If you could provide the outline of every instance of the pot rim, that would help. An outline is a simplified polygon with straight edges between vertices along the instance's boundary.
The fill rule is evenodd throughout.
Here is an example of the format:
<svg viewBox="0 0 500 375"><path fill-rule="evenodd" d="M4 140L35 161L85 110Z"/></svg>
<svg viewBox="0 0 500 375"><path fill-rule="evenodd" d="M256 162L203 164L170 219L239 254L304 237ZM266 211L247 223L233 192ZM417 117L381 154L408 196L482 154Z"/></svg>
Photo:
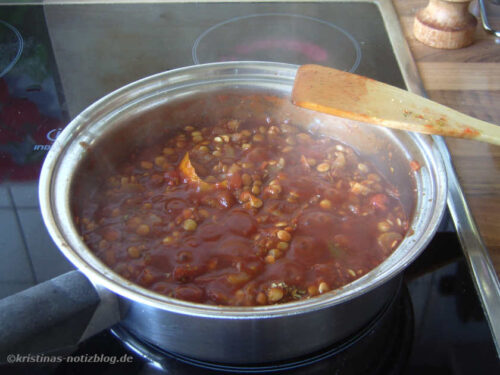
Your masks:
<svg viewBox="0 0 500 375"><path fill-rule="evenodd" d="M369 291L384 283L400 272L416 258L432 238L444 214L447 189L446 174L441 156L431 137L418 134L408 134L432 163L428 164L432 185L432 195L424 198L432 207L431 214L426 220L426 225L411 235L407 235L393 254L364 276L340 288L313 298L275 305L243 307L207 305L189 302L165 296L144 288L116 274L97 258L83 242L72 223L68 201L71 180L62 171L66 159L75 158L68 152L76 148L75 142L79 143L81 148L88 148L84 141L92 142L92 138L80 139L81 132L96 122L108 121L124 107L135 105L161 91L167 93L172 90L184 87L195 86L209 82L253 82L257 80L291 87L298 65L282 63L246 61L238 61L197 65L179 68L146 77L113 91L85 109L67 125L55 141L45 159L39 180L39 198L42 216L50 235L62 253L95 284L100 285L125 298L157 308L177 313L221 319L258 319L300 314L337 305ZM398 262L387 263L402 249L407 250ZM60 200L61 193L65 198Z"/></svg>

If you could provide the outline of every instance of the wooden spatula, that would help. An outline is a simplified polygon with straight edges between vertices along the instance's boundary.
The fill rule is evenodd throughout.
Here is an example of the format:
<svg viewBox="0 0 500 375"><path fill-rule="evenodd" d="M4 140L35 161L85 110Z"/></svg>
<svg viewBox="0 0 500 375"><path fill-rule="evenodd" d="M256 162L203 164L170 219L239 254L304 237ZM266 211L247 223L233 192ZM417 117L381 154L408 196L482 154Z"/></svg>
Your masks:
<svg viewBox="0 0 500 375"><path fill-rule="evenodd" d="M292 95L292 102L296 105L320 112L378 125L423 133L474 139L500 145L500 126L476 119L407 91L362 76L317 65L303 65L299 69L295 79Z"/></svg>

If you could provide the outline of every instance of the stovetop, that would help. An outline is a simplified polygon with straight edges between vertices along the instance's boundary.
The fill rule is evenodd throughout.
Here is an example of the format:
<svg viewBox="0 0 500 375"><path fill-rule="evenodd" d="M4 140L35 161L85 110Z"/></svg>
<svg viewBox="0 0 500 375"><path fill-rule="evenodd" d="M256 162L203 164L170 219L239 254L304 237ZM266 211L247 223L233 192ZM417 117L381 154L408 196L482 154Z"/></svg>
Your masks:
<svg viewBox="0 0 500 375"><path fill-rule="evenodd" d="M0 237L0 299L73 269L53 244L43 225L37 198L37 181L42 162L52 143L66 123L92 102L122 85L151 74L183 66L216 61L241 60L270 60L297 64L318 63L358 73L405 89L405 82L379 4L366 2L234 2L228 3L182 2L99 4L80 2L39 5L2 5L0 0L0 222L3 228ZM405 274L404 295L397 303L412 313L401 318L402 341L392 344L403 349L390 352L388 363L379 364L388 373L388 368L407 374L435 373L444 374L500 373L492 339L473 286L451 221L447 215L430 246ZM90 370L103 374L154 373L160 371L139 355L135 354L132 363L109 365L81 364L53 366L34 365L9 367L6 371L33 373L82 374ZM109 332L105 332L70 350L76 353L120 355L134 353ZM203 373L201 369L169 356L167 373ZM402 355L404 344L410 343L407 355ZM343 373L337 368L329 368L328 373Z"/></svg>

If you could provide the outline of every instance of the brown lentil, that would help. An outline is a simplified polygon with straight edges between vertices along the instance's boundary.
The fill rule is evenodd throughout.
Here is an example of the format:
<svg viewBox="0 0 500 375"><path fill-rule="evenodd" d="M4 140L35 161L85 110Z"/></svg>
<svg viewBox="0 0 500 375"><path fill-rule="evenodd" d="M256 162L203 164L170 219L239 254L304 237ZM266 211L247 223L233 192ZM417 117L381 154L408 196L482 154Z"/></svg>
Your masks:
<svg viewBox="0 0 500 375"><path fill-rule="evenodd" d="M321 294L328 292L330 290L328 284L325 282L321 282L318 287L318 292Z"/></svg>
<svg viewBox="0 0 500 375"><path fill-rule="evenodd" d="M150 232L150 227L146 224L141 224L137 227L136 232L137 234L143 236L145 236L149 234Z"/></svg>
<svg viewBox="0 0 500 375"><path fill-rule="evenodd" d="M128 253L131 258L139 258L141 256L141 252L139 248L135 246L132 246L128 248Z"/></svg>
<svg viewBox="0 0 500 375"><path fill-rule="evenodd" d="M330 169L330 165L327 163L322 163L318 165L317 166L316 168L318 172L322 173L326 172Z"/></svg>
<svg viewBox="0 0 500 375"><path fill-rule="evenodd" d="M291 234L284 230L279 230L277 233L277 237L282 241L289 242L291 239Z"/></svg>
<svg viewBox="0 0 500 375"><path fill-rule="evenodd" d="M284 242L282 241L277 244L277 248L281 250L285 250L288 249L289 245L287 242Z"/></svg>
<svg viewBox="0 0 500 375"><path fill-rule="evenodd" d="M322 199L319 204L322 209L328 210L332 208L332 204L330 200L326 199Z"/></svg>
<svg viewBox="0 0 500 375"><path fill-rule="evenodd" d="M273 287L269 289L268 288L267 296L268 300L272 303L275 303L279 301L284 297L284 293L282 288L277 287Z"/></svg>
<svg viewBox="0 0 500 375"><path fill-rule="evenodd" d="M185 230L188 231L195 231L197 227L197 224L195 220L191 219L186 219L183 223L182 225Z"/></svg>
<svg viewBox="0 0 500 375"><path fill-rule="evenodd" d="M153 163L149 161L142 161L140 164L143 169L148 169L148 170L153 168Z"/></svg>

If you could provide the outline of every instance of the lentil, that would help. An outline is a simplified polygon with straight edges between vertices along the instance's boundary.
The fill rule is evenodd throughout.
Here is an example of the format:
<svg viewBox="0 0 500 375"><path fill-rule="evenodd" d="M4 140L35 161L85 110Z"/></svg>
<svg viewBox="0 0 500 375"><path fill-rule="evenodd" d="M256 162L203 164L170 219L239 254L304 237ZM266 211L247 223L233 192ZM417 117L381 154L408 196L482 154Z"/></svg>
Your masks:
<svg viewBox="0 0 500 375"><path fill-rule="evenodd" d="M187 231L195 231L197 227L197 224L195 220L191 219L186 219L183 223L183 228Z"/></svg>
<svg viewBox="0 0 500 375"><path fill-rule="evenodd" d="M267 295L268 300L272 303L275 303L279 301L284 297L284 293L282 288L274 287L273 287L269 289Z"/></svg>
<svg viewBox="0 0 500 375"><path fill-rule="evenodd" d="M172 244L174 242L174 238L171 236L165 236L167 237L163 238L162 243L166 245Z"/></svg>
<svg viewBox="0 0 500 375"><path fill-rule="evenodd" d="M265 262L271 264L275 262L275 257L272 255L267 255L265 258Z"/></svg>
<svg viewBox="0 0 500 375"><path fill-rule="evenodd" d="M138 235L145 236L149 234L150 232L150 228L149 226L145 224L142 224L137 227L136 232Z"/></svg>
<svg viewBox="0 0 500 375"><path fill-rule="evenodd" d="M259 193L260 195L261 190L259 186L258 185L254 185L251 190L252 194L258 195Z"/></svg>
<svg viewBox="0 0 500 375"><path fill-rule="evenodd" d="M167 159L163 156L159 156L154 159L155 166L156 165L162 167L166 165L167 163Z"/></svg>
<svg viewBox="0 0 500 375"><path fill-rule="evenodd" d="M379 230L381 232L386 232L390 230L391 229L391 225L386 221L382 221L377 224L378 231Z"/></svg>
<svg viewBox="0 0 500 375"><path fill-rule="evenodd" d="M277 248L281 250L285 250L288 249L289 245L287 242L284 242L282 241L277 244Z"/></svg>
<svg viewBox="0 0 500 375"><path fill-rule="evenodd" d="M318 288L316 286L312 285L307 288L308 295L309 294L311 296L316 296L318 293Z"/></svg>
<svg viewBox="0 0 500 375"><path fill-rule="evenodd" d="M142 161L141 164L140 164L143 169L152 169L153 167L153 163L149 161Z"/></svg>
<svg viewBox="0 0 500 375"><path fill-rule="evenodd" d="M322 294L329 291L330 290L328 284L325 282L321 282L318 287L318 291L321 295Z"/></svg>
<svg viewBox="0 0 500 375"><path fill-rule="evenodd" d="M132 246L128 248L128 253L131 258L139 258L141 256L141 252L139 248L135 246Z"/></svg>
<svg viewBox="0 0 500 375"><path fill-rule="evenodd" d="M332 208L332 204L330 200L326 199L322 199L319 204L322 209L328 210Z"/></svg>
<svg viewBox="0 0 500 375"><path fill-rule="evenodd" d="M256 298L256 302L261 305L266 305L267 303L267 298L265 294L261 292L259 292Z"/></svg>
<svg viewBox="0 0 500 375"><path fill-rule="evenodd" d="M278 249L271 249L268 254L272 256L276 259L281 257L283 252Z"/></svg>
<svg viewBox="0 0 500 375"><path fill-rule="evenodd" d="M291 239L291 234L284 230L279 230L277 233L277 237L282 241L289 242Z"/></svg>
<svg viewBox="0 0 500 375"><path fill-rule="evenodd" d="M253 141L256 142L263 142L264 140L264 136L261 134L255 134L253 138Z"/></svg>
<svg viewBox="0 0 500 375"><path fill-rule="evenodd" d="M252 182L252 178L251 177L248 173L245 173L241 176L242 180L242 181L245 186L249 186Z"/></svg>
<svg viewBox="0 0 500 375"><path fill-rule="evenodd" d="M318 165L317 164L316 170L321 173L326 172L330 169L330 165L327 163L322 163Z"/></svg>

